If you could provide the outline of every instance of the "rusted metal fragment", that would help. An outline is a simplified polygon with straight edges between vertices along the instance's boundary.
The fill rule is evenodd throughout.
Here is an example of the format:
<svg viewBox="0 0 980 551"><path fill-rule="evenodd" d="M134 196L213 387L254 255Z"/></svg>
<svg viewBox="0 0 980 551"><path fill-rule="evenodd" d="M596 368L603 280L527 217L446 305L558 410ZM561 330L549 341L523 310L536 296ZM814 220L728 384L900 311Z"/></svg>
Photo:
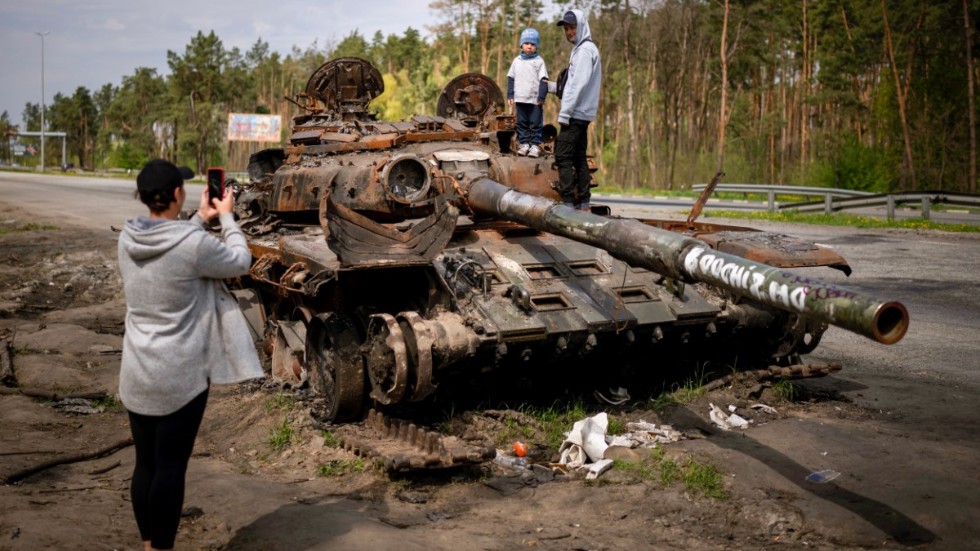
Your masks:
<svg viewBox="0 0 980 551"><path fill-rule="evenodd" d="M496 156L491 159L492 174L497 181L507 182L515 189L527 193L548 198L557 201L561 200L557 189L557 180L553 181L548 176L551 172L550 161L543 159L532 160L526 157L506 156Z"/></svg>
<svg viewBox="0 0 980 551"><path fill-rule="evenodd" d="M273 380L298 389L308 378L305 362L305 349L306 327L303 322L283 322L275 323L275 331L273 349L271 361L271 375Z"/></svg>
<svg viewBox="0 0 980 551"><path fill-rule="evenodd" d="M359 135L350 133L332 132L323 132L320 136L320 141L325 143L332 142L352 142L357 141L360 137Z"/></svg>
<svg viewBox="0 0 980 551"><path fill-rule="evenodd" d="M379 403L386 405L400 402L405 394L408 384L408 351L402 330L395 317L389 314L383 313L372 315L368 328L368 337L365 349L365 363L372 389L370 396Z"/></svg>
<svg viewBox="0 0 980 551"><path fill-rule="evenodd" d="M840 270L846 275L850 275L851 269L847 262L839 255L830 249L783 234L757 231L750 232L736 231L726 231L712 234L701 234L697 237L717 250L780 268L826 266Z"/></svg>
<svg viewBox="0 0 980 551"><path fill-rule="evenodd" d="M333 59L320 66L309 79L305 91L307 97L313 100L314 105L305 106L311 110L321 109L345 120L359 118L366 112L369 102L384 92L384 81L379 71L368 61L354 57Z"/></svg>
<svg viewBox="0 0 980 551"><path fill-rule="evenodd" d="M328 245L338 256L342 267L382 265L393 263L412 264L428 263L441 251L452 237L459 211L446 200L437 200L434 212L403 231L389 225L377 222L331 199L327 204L329 237Z"/></svg>
<svg viewBox="0 0 980 551"><path fill-rule="evenodd" d="M731 373L706 384L701 387L708 392L734 382L760 382L781 379L793 379L822 377L842 370L842 364L833 363L824 365L806 364L799 364L785 367L771 366L766 369Z"/></svg>
<svg viewBox="0 0 980 551"><path fill-rule="evenodd" d="M440 141L447 141L470 140L475 139L476 133L472 131L465 131L461 132L437 132L415 133L409 133L404 136L406 142L412 143L415 142Z"/></svg>
<svg viewBox="0 0 980 551"><path fill-rule="evenodd" d="M310 130L303 130L293 133L290 140L294 145L314 144L319 143L323 132L318 129L312 129Z"/></svg>
<svg viewBox="0 0 980 551"><path fill-rule="evenodd" d="M716 187L720 180L725 174L724 172L718 172L700 194L693 206L686 221L689 226L691 226L700 214L704 206Z"/></svg>
<svg viewBox="0 0 980 551"><path fill-rule="evenodd" d="M403 420L390 418L372 409L363 423L342 425L332 431L340 440L344 448L363 456L380 459L387 471L402 472L423 469L436 469L478 464L492 460L496 453L495 447L487 441L470 442L457 437L443 435Z"/></svg>
<svg viewBox="0 0 980 551"><path fill-rule="evenodd" d="M488 77L479 73L466 73L455 78L446 85L439 97L437 103L437 113L442 117L458 119L473 124L481 119L493 117L504 112L504 97L498 86Z"/></svg>

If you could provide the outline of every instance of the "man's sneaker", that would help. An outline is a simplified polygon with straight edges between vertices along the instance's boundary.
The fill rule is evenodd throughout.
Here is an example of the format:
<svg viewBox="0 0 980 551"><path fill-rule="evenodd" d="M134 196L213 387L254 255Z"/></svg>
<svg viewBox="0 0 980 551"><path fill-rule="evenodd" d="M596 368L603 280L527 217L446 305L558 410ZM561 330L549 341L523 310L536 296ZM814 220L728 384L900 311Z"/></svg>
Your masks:
<svg viewBox="0 0 980 551"><path fill-rule="evenodd" d="M582 211L591 212L591 207L590 203L582 203L576 207L578 210Z"/></svg>
<svg viewBox="0 0 980 551"><path fill-rule="evenodd" d="M541 152L539 146L535 145L531 145L527 153L527 156L535 158L539 157Z"/></svg>
<svg viewBox="0 0 980 551"><path fill-rule="evenodd" d="M520 144L519 148L517 150L517 154L521 156L524 156L528 154L530 148L531 148L530 144L524 143L526 144Z"/></svg>

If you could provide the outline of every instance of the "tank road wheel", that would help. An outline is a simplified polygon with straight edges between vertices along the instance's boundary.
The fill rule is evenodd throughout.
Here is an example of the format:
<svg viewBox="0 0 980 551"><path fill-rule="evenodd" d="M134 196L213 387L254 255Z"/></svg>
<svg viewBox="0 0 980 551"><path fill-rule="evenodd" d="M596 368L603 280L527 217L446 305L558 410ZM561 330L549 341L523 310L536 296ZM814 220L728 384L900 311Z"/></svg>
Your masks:
<svg viewBox="0 0 980 551"><path fill-rule="evenodd" d="M306 346L306 356L311 377L315 386L324 398L325 404L325 417L331 421L357 420L361 417L364 403L365 377L363 360L360 351L360 341L356 330L350 319L340 314L328 313L316 316L311 322L307 331Z"/></svg>

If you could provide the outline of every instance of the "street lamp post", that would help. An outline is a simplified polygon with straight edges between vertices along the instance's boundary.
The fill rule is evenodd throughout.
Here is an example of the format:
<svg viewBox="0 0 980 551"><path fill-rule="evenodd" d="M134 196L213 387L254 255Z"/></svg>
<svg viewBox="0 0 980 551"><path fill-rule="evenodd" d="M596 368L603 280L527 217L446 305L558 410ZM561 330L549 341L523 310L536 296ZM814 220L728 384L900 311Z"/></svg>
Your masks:
<svg viewBox="0 0 980 551"><path fill-rule="evenodd" d="M45 108L44 85L44 37L51 33L48 31L35 31L35 34L41 37L41 118L40 141L41 148L40 171L43 172L45 168Z"/></svg>

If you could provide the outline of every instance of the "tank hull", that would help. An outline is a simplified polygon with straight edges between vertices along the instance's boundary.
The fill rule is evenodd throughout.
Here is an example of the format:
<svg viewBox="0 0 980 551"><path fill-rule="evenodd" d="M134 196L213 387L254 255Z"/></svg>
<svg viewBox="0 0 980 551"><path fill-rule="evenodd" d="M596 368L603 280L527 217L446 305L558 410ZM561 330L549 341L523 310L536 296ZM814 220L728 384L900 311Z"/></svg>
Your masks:
<svg viewBox="0 0 980 551"><path fill-rule="evenodd" d="M306 113L295 118L290 144L253 155L249 182L240 188L236 208L255 260L238 294L269 354L275 377L292 386L312 385L324 398L323 418L358 419L369 405L383 407L429 401L446 381L475 380L489 372L523 376L568 377L574 372L599 382L627 373L644 376L674 375L706 363L747 369L794 365L816 346L829 323L885 343L899 341L909 321L903 306L821 282L790 269L827 266L850 272L847 263L834 252L790 238L748 229L686 221L636 220L609 216L609 209L599 205L584 213L556 203L557 174L548 142L541 158L521 157L513 149L514 117L505 115L501 93L486 76L469 74L452 81L440 98L439 113L397 122L375 121L365 114L366 101L384 91L365 61L347 57L317 71L307 87ZM360 89L367 100L338 102L335 86L348 95Z"/></svg>

